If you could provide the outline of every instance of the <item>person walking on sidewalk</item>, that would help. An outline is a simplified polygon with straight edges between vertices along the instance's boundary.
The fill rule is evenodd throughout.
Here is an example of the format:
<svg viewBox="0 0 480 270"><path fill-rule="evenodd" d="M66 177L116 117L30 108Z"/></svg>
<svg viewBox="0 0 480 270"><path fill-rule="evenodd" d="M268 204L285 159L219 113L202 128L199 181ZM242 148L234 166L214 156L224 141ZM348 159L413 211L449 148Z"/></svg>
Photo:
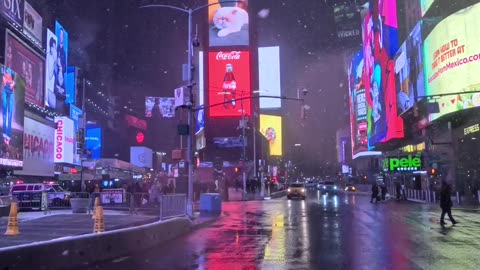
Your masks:
<svg viewBox="0 0 480 270"><path fill-rule="evenodd" d="M453 225L457 224L451 213L451 208L453 204L451 198L451 188L449 184L443 180L440 195L440 206L442 210L440 221L441 226L445 225L445 221L444 220L445 214L448 214L448 216Z"/></svg>
<svg viewBox="0 0 480 270"><path fill-rule="evenodd" d="M374 199L376 203L378 200L379 193L379 189L377 183L374 183L372 186L372 192L371 201L370 201L372 204Z"/></svg>

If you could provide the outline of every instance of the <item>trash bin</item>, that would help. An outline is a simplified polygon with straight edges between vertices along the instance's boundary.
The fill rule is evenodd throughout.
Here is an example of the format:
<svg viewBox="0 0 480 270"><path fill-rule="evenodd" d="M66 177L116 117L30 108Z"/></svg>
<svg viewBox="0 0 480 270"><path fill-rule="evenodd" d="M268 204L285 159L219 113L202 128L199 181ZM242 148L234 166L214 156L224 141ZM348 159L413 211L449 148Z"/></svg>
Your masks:
<svg viewBox="0 0 480 270"><path fill-rule="evenodd" d="M222 203L221 197L219 193L205 193L200 195L200 212L207 213L217 214L221 213Z"/></svg>

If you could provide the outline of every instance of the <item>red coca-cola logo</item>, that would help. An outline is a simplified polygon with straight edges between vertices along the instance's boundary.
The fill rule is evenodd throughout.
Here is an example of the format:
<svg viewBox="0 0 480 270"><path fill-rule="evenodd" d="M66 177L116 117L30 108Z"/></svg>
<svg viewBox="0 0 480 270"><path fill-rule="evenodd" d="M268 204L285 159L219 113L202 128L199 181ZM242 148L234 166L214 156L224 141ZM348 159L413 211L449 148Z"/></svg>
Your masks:
<svg viewBox="0 0 480 270"><path fill-rule="evenodd" d="M232 82L224 82L223 87L226 90L235 90L236 88L236 82L234 81L230 81Z"/></svg>
<svg viewBox="0 0 480 270"><path fill-rule="evenodd" d="M239 51L235 51L225 52L219 51L216 56L216 60L240 60L241 52Z"/></svg>

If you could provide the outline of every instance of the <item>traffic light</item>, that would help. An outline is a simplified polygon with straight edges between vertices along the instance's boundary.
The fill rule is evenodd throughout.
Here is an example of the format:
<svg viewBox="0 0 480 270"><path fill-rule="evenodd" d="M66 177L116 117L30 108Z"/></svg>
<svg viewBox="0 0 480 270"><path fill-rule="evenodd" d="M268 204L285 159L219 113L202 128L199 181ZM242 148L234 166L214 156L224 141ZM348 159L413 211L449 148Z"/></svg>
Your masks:
<svg viewBox="0 0 480 270"><path fill-rule="evenodd" d="M234 168L235 173L238 173L239 172L239 168L237 167Z"/></svg>
<svg viewBox="0 0 480 270"><path fill-rule="evenodd" d="M436 175L437 172L435 168L431 168L429 171L429 175Z"/></svg>

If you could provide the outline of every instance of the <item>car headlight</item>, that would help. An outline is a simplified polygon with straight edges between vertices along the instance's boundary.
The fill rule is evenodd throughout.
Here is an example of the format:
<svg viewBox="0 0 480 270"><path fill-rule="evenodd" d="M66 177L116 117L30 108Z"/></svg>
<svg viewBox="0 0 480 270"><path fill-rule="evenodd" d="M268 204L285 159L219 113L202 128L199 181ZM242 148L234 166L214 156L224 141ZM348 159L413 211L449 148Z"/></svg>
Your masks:
<svg viewBox="0 0 480 270"><path fill-rule="evenodd" d="M305 191L304 187L303 189L302 187L301 192L304 193Z"/></svg>
<svg viewBox="0 0 480 270"><path fill-rule="evenodd" d="M357 189L354 187L351 189L355 191Z"/></svg>
<svg viewBox="0 0 480 270"><path fill-rule="evenodd" d="M337 186L334 186L335 191L337 188Z"/></svg>
<svg viewBox="0 0 480 270"><path fill-rule="evenodd" d="M286 190L289 192L291 192L291 189L289 188Z"/></svg>
<svg viewBox="0 0 480 270"><path fill-rule="evenodd" d="M323 185L323 189L326 189L325 185L324 187Z"/></svg>
<svg viewBox="0 0 480 270"><path fill-rule="evenodd" d="M348 191L348 187L347 188L346 186L345 191Z"/></svg>

